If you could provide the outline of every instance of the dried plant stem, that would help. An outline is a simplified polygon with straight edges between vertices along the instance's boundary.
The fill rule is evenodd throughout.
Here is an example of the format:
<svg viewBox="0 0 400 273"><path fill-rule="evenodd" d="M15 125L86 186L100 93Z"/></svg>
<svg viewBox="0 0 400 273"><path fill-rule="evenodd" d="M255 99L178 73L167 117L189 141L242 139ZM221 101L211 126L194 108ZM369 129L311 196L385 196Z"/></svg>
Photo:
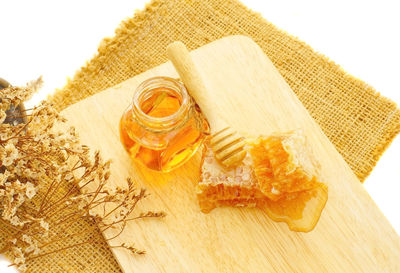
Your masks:
<svg viewBox="0 0 400 273"><path fill-rule="evenodd" d="M47 242L39 246L39 248L43 248L48 246L54 243L62 241L68 238L74 237L77 236L84 234L87 234L87 230L82 230L84 231L76 232L76 233L61 237L58 238Z"/></svg>
<svg viewBox="0 0 400 273"><path fill-rule="evenodd" d="M88 240L83 242L71 245L58 249L44 253L36 255L36 256L29 257L25 260L28 261L29 261L37 259L41 257L49 255L54 253L63 251L69 249L79 246L95 242L92 240ZM9 267L17 265L15 264L10 264Z"/></svg>
<svg viewBox="0 0 400 273"><path fill-rule="evenodd" d="M6 143L12 139L18 138L18 136L21 132L27 128L30 123L31 123L32 119L30 120L26 123L25 124L22 128L15 133L14 134L13 136L8 138L4 140L0 140L0 143Z"/></svg>
<svg viewBox="0 0 400 273"><path fill-rule="evenodd" d="M23 271L29 262L55 253L86 244L96 244L96 239L86 239L95 231L106 231L111 228L119 228L108 241L115 239L122 233L127 223L141 218L162 217L164 213L150 211L134 216L136 205L147 196L144 189L137 190L131 180L127 179L127 188L121 189L107 184L110 177L110 161L103 162L98 151L91 155L87 146L80 144L74 129L57 130L55 124L66 121L50 105L44 102L33 108L17 113L12 113L10 117L26 119L26 123L13 126L3 123L7 117L6 111L13 105L17 106L23 101L31 96L41 83L40 79L23 87L8 87L0 92L0 164L2 172L0 172L0 222L9 232L10 236L5 241L0 253L9 254L13 260L13 264ZM75 222L86 221L94 224L86 229L70 232ZM135 254L144 254L144 252L126 244L112 247L121 247Z"/></svg>

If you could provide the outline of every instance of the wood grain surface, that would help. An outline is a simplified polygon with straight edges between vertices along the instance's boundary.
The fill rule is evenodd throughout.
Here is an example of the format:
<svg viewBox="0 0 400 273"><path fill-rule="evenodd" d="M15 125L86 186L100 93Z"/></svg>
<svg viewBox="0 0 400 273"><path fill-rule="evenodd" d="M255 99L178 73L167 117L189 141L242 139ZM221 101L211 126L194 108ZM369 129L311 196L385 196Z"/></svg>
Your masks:
<svg viewBox="0 0 400 273"><path fill-rule="evenodd" d="M400 238L380 211L351 170L260 48L249 38L242 36L231 36L211 43L190 53L206 84L209 103L235 129L244 135L256 135L302 128L322 166L322 180L329 185L329 199L318 224L311 233L292 233L285 224L272 222L264 212L258 209L219 208L208 214L201 213L196 200L195 186L199 176L200 153L180 168L168 174L161 174L133 164L119 141L118 123L121 115L131 101L135 88L144 80L154 76L178 77L170 62L161 65L78 103L64 110L63 114L80 134L82 142L93 149L101 150L103 157L113 159L111 183L125 185L125 177L132 176L139 185L147 188L151 195L142 205L143 209L164 210L168 214L166 218L130 222L120 236L110 242L111 246L122 242L133 243L138 247L146 249L147 254L143 256L133 256L123 249L112 249L124 272L400 272ZM103 235L109 238L117 231L109 230Z"/></svg>

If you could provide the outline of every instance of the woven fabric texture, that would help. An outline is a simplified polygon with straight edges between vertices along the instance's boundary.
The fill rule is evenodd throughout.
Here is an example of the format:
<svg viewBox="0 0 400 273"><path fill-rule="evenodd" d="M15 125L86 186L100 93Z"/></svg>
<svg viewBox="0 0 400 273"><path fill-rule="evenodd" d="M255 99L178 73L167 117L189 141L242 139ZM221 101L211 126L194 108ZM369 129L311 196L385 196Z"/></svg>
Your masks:
<svg viewBox="0 0 400 273"><path fill-rule="evenodd" d="M296 94L362 182L369 173L380 156L400 129L400 112L394 103L378 94L372 87L348 74L337 65L302 42L263 19L260 15L249 10L236 0L221 1L217 0L154 0L141 12L137 13L134 17L123 22L116 32L115 37L103 40L98 50L98 54L76 73L66 86L49 99L61 110L76 102L123 81L166 61L165 47L175 40L183 41L190 49L194 49L212 41L229 35L240 34L250 36L270 58ZM56 254L32 264L29 268L30 272L121 272L105 242L102 244L90 245L63 253ZM82 228L89 227L91 223L80 223L70 229Z"/></svg>
<svg viewBox="0 0 400 273"><path fill-rule="evenodd" d="M400 129L400 111L392 101L378 95L372 87L348 74L332 61L313 50L310 46L272 25L256 13L249 10L239 2L234 0L227 1L207 0L199 1L157 0L149 4L144 12L136 14L134 18L126 21L117 29L115 37L103 41L98 50L98 54L79 71L70 82L51 99L61 109L84 98L121 82L166 61L165 47L174 40L182 40L191 50L228 35L240 34L250 36L265 52L286 80L307 109L362 182L369 174L381 154Z"/></svg>

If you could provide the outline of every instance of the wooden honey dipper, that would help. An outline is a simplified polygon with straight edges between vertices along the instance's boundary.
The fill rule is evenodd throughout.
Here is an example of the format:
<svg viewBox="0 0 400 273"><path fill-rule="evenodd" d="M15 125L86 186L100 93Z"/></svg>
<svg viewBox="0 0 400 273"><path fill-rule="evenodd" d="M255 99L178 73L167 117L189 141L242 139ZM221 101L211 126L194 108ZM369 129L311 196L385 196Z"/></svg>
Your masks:
<svg viewBox="0 0 400 273"><path fill-rule="evenodd" d="M198 72L186 46L181 42L172 42L167 48L167 54L178 73L181 79L187 88L189 93L200 107L203 113L209 122L211 129L211 136L210 145L214 153L217 160L226 167L231 167L240 163L246 155L246 151L244 149L245 142L243 137L238 134L235 130L228 126L226 122L222 119L211 105L207 103L207 91L205 85Z"/></svg>

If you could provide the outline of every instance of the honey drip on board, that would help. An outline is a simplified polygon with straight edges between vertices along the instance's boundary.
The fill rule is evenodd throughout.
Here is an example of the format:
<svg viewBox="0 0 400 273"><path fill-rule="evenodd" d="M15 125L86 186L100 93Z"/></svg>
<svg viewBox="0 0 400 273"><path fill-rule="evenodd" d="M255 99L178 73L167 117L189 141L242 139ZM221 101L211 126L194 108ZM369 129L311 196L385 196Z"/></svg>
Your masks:
<svg viewBox="0 0 400 273"><path fill-rule="evenodd" d="M160 133L155 133L150 135L146 129L133 118L133 109L128 109L121 118L120 127L120 137L122 143L132 158L149 168L158 171L167 172L184 163L197 149L201 145L203 138L202 128L199 128L195 116L191 115L189 119L178 129ZM175 94L166 88L158 88L153 91L152 95L142 101L139 106L144 114L156 118L162 118L170 116L177 112L182 104L181 97ZM137 140L142 138L151 139L151 145L140 144ZM206 127L206 121L203 126Z"/></svg>
<svg viewBox="0 0 400 273"><path fill-rule="evenodd" d="M258 203L258 206L263 208L272 220L286 222L291 230L298 231L307 232L313 229L317 223L328 198L328 190L327 186L318 180L319 165L314 158L312 152L309 148L303 135L296 131L288 133L259 139L251 145L250 153L254 164L254 171L258 182L258 186L266 197Z"/></svg>
<svg viewBox="0 0 400 273"><path fill-rule="evenodd" d="M317 223L328 198L328 187L319 181L318 176L320 166L316 161L302 134L296 131L268 137L261 137L249 143L248 152L241 165L229 170L222 167L216 160L210 147L206 148L202 164L200 181L197 187L197 195L201 211L207 213L218 207L230 206L237 207L260 207L273 221L284 222L294 231L307 232L312 230Z"/></svg>

